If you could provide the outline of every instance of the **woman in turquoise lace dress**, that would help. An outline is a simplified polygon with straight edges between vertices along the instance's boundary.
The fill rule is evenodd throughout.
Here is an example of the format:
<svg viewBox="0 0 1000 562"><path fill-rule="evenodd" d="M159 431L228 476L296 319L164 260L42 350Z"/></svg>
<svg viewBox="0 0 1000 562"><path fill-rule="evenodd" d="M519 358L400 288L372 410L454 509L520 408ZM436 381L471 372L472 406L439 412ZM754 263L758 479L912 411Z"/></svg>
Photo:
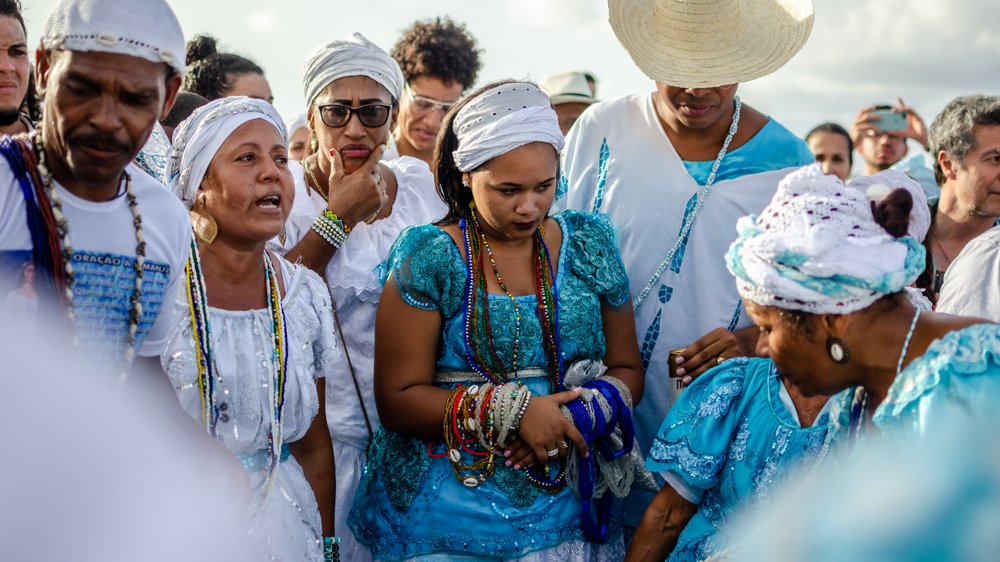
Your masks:
<svg viewBox="0 0 1000 562"><path fill-rule="evenodd" d="M414 226L402 234L382 267L385 285L376 322L375 384L381 422L349 521L357 536L381 560L620 560L623 554L619 502L641 470L630 411L642 392L642 376L624 268L606 217L576 212L547 216L555 193L562 136L546 96L531 84L508 82L488 86L469 96L447 115L436 153L436 178L450 214L438 225Z"/></svg>

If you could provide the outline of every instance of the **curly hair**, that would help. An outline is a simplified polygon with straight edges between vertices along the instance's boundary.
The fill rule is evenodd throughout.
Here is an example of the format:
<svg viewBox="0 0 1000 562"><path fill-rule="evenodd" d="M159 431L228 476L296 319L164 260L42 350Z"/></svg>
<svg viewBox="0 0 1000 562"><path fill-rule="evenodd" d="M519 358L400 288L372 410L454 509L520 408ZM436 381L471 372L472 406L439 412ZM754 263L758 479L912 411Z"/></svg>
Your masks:
<svg viewBox="0 0 1000 562"><path fill-rule="evenodd" d="M199 95L210 101L227 96L226 92L231 90L236 77L245 74L255 74L264 75L263 69L251 60L235 54L218 52L216 39L208 35L198 35L186 44L186 57L189 68L183 79L182 89Z"/></svg>
<svg viewBox="0 0 1000 562"><path fill-rule="evenodd" d="M1000 125L1000 96L970 95L956 98L950 101L930 125L928 140L931 155L935 158L934 167L935 177L939 185L943 185L946 179L937 156L942 151L959 164L963 163L968 152L976 147L975 125L990 126Z"/></svg>
<svg viewBox="0 0 1000 562"><path fill-rule="evenodd" d="M407 83L421 76L437 78L446 83L457 83L462 85L463 91L474 84L481 65L479 58L480 51L476 46L476 41L466 30L464 24L458 24L446 17L416 21L411 27L404 31L403 35L393 48L390 55L398 62Z"/></svg>

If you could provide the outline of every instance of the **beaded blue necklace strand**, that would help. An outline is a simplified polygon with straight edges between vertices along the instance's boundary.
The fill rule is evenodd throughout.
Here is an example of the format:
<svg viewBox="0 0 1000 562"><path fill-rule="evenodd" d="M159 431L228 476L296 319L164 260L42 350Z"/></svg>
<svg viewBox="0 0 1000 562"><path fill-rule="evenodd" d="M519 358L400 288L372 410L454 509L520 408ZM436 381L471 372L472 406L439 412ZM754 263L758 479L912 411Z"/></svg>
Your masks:
<svg viewBox="0 0 1000 562"><path fill-rule="evenodd" d="M633 310L638 309L674 258L677 252L689 235L697 216L700 212L715 180L719 168L728 151L729 146L738 129L742 103L738 95L734 100L735 107L728 133L714 162L709 175L705 184L697 193L695 206L692 212L687 215L680 232L674 244L660 263L643 289L633 302Z"/></svg>

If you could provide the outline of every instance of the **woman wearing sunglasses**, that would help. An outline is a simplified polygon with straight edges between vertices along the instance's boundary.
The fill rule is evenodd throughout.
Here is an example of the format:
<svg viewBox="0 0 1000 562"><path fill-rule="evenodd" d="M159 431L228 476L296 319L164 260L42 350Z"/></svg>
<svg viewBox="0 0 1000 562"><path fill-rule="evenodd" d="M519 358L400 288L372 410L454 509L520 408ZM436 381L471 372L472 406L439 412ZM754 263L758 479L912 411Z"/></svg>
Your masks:
<svg viewBox="0 0 1000 562"><path fill-rule="evenodd" d="M363 469L372 427L379 425L372 392L374 318L382 287L372 270L385 258L399 234L406 226L431 222L444 216L447 209L436 194L432 175L424 162L407 156L380 163L390 133L396 122L404 81L398 64L383 50L358 33L316 49L305 63L303 82L308 105L307 118L314 148L298 170L295 202L281 242L290 261L300 261L327 279L347 358L327 379L327 412L335 452L338 489L336 527L344 541L340 547L345 560L360 561L371 560L367 550L357 546L344 521Z"/></svg>

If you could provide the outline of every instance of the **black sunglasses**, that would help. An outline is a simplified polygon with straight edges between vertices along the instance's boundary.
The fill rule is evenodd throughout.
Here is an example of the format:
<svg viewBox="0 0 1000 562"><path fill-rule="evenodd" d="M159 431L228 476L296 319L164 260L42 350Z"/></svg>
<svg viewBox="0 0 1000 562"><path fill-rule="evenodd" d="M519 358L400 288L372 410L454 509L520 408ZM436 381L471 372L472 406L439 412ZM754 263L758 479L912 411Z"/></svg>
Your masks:
<svg viewBox="0 0 1000 562"><path fill-rule="evenodd" d="M317 105L321 119L326 126L333 128L340 128L347 125L354 113L363 126L371 128L381 127L387 122L392 105L380 104L369 104L356 107L352 107L340 104Z"/></svg>

